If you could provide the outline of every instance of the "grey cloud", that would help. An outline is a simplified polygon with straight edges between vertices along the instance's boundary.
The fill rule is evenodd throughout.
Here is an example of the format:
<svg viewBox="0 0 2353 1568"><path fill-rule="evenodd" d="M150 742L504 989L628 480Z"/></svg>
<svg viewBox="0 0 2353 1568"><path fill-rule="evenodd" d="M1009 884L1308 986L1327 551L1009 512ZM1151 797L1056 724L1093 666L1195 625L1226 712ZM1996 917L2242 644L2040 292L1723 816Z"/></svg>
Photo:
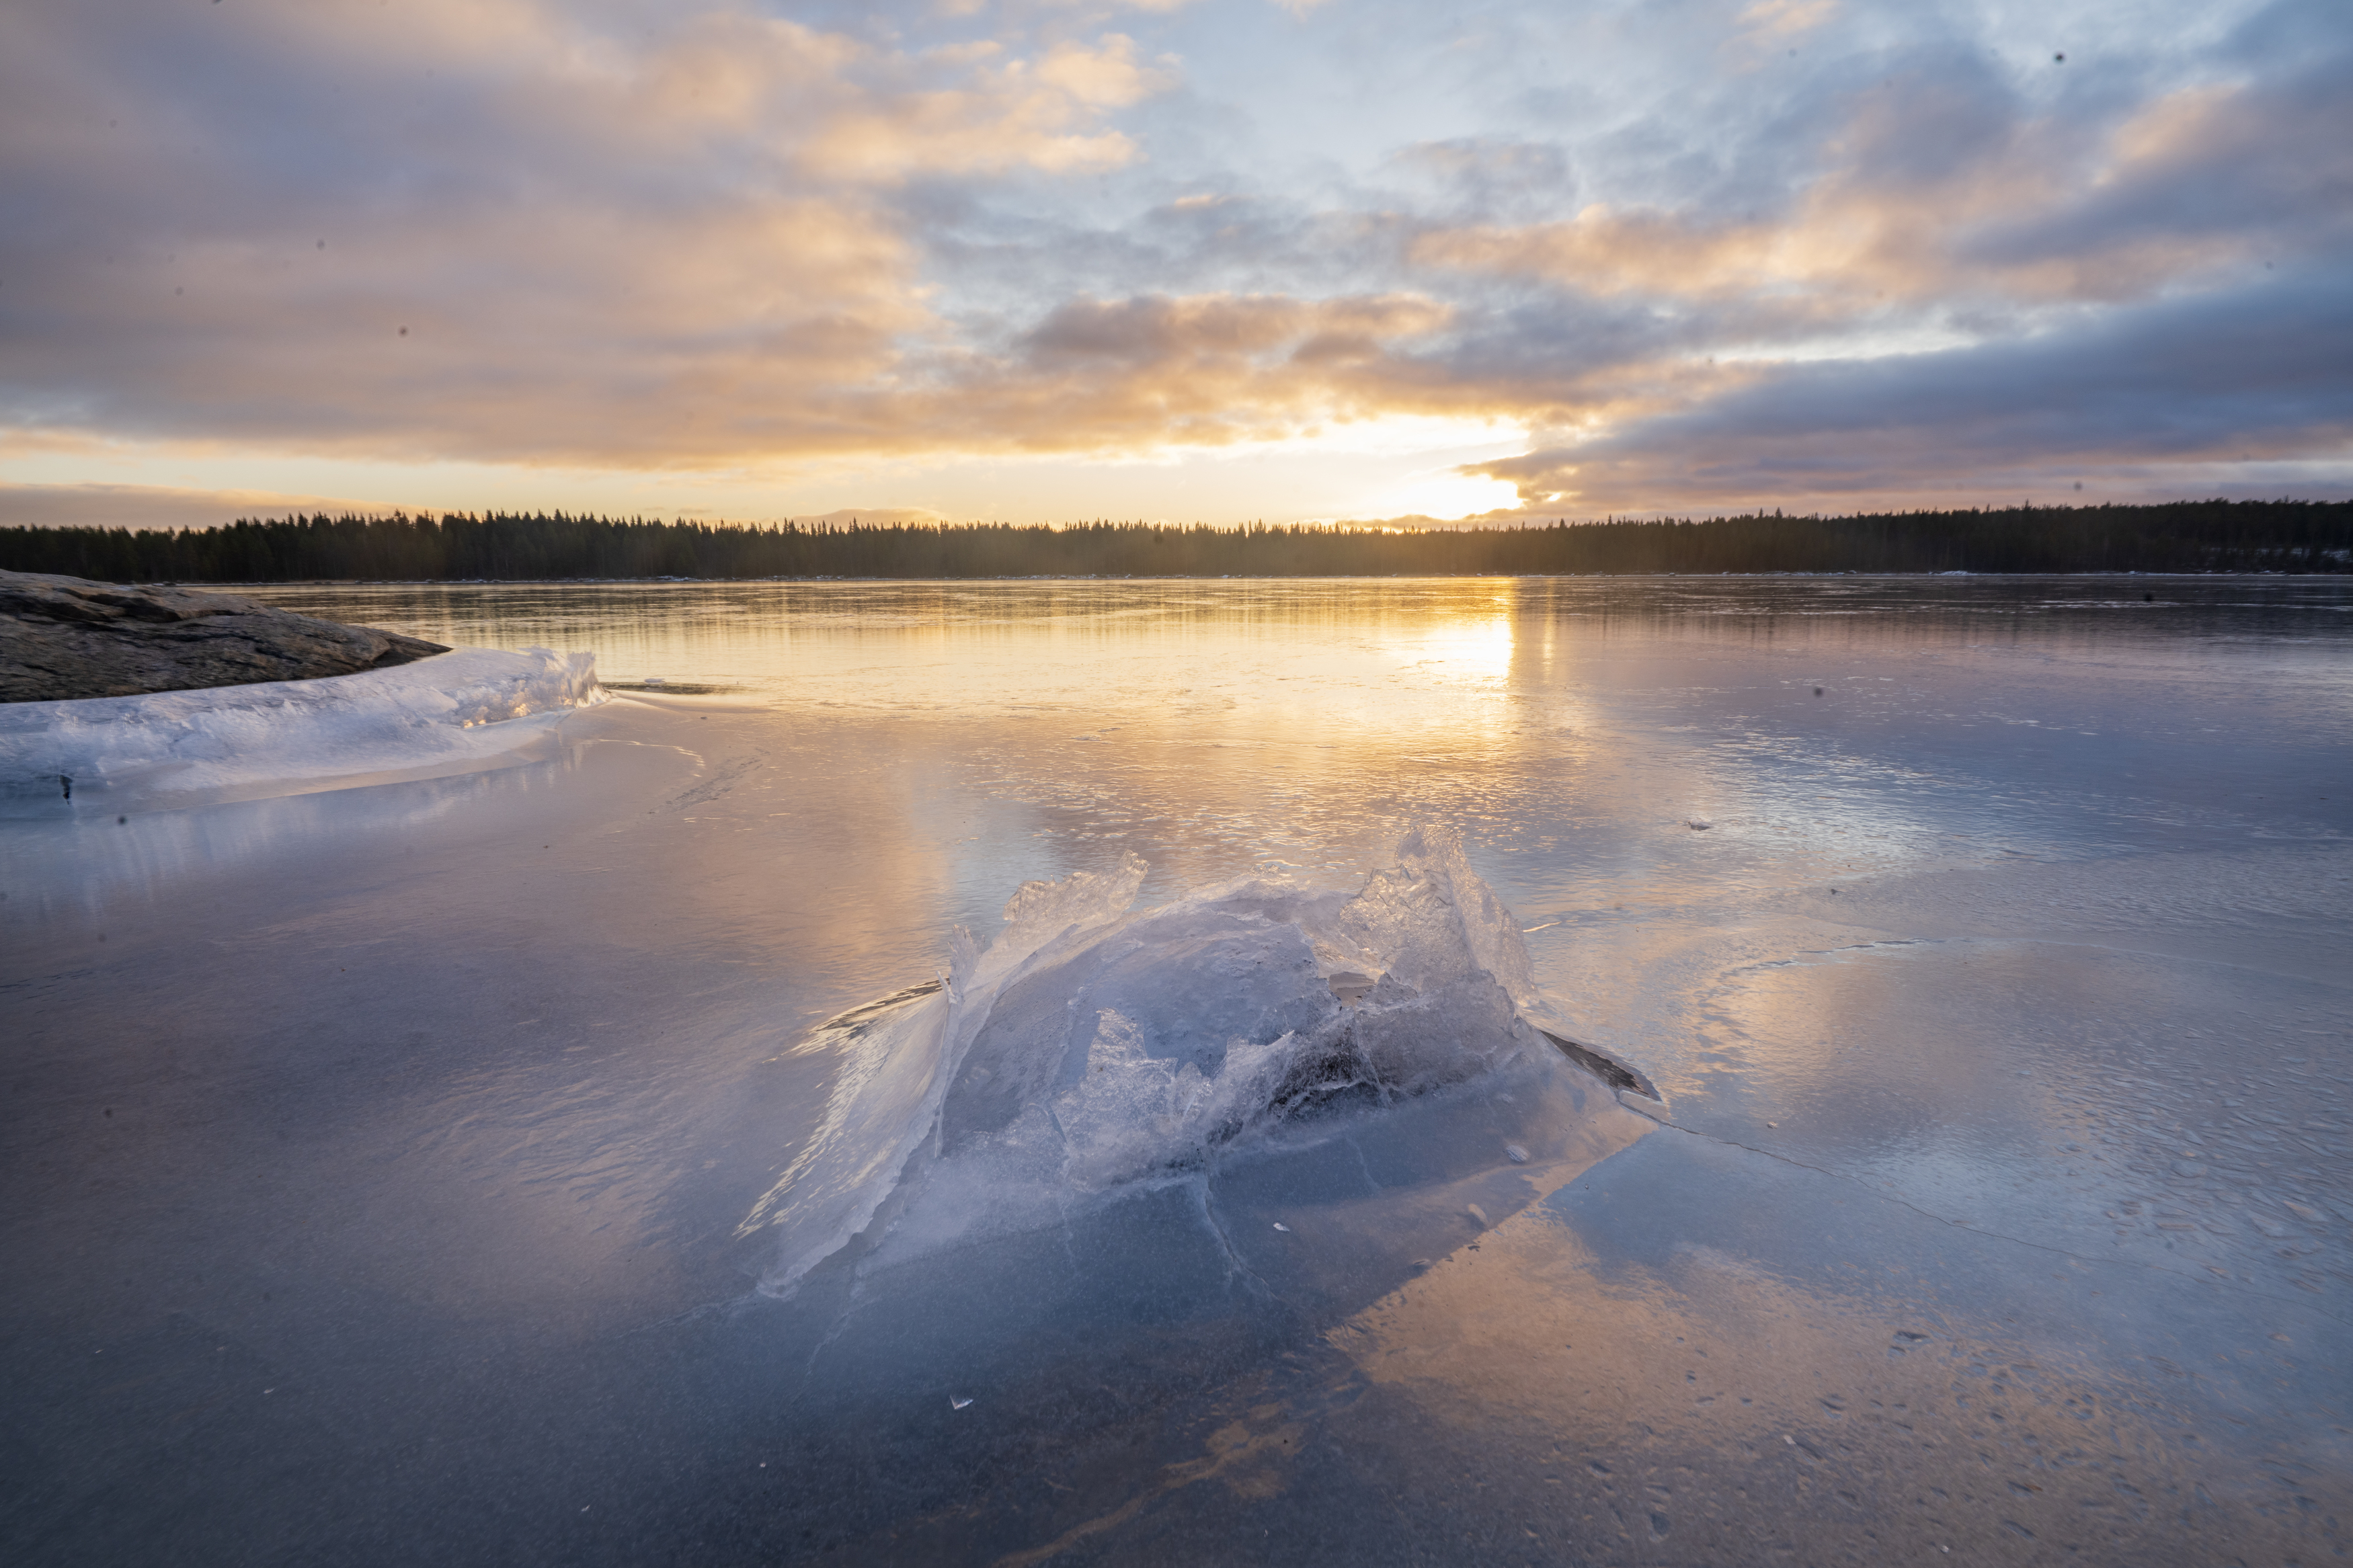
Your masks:
<svg viewBox="0 0 2353 1568"><path fill-rule="evenodd" d="M1844 110L1836 143L1849 153L1849 176L1864 184L1898 186L1949 181L2005 153L2017 134L2025 110L2013 89L1976 52L1947 46L1887 60L1860 62L1876 80L1859 83L1824 100ZM1807 152L1820 158L1823 142L1834 140L1828 126L1808 126Z"/></svg>
<svg viewBox="0 0 2353 1568"><path fill-rule="evenodd" d="M1478 470L1520 484L1530 499L1573 494L1599 505L1741 504L1795 495L1854 496L1963 490L1990 474L2050 476L2112 467L2220 462L2353 452L2353 279L2327 271L2234 293L2139 307L2031 341L1869 361L1823 363L1771 370L1694 407L1642 420L1601 439L1480 466Z"/></svg>
<svg viewBox="0 0 2353 1568"><path fill-rule="evenodd" d="M2085 254L2137 241L2180 242L2216 237L2240 249L2258 243L2292 253L2343 245L2353 231L2353 51L2341 46L2242 87L2216 89L2212 97L2183 105L2177 126L2150 126L2156 146L2062 210L1985 229L1961 248L1971 258L2003 264Z"/></svg>
<svg viewBox="0 0 2353 1568"><path fill-rule="evenodd" d="M1495 137L1474 137L1417 144L1400 150L1391 161L1394 171L1409 184L1429 191L1433 208L1451 221L1522 222L1575 209L1578 187L1574 169L1566 149L1556 143Z"/></svg>
<svg viewBox="0 0 2353 1568"><path fill-rule="evenodd" d="M2317 58L2342 58L2347 51L2348 28L2344 8L2334 0L2279 0L2255 12L2233 29L2222 47L2224 55L2236 63L2259 70Z"/></svg>

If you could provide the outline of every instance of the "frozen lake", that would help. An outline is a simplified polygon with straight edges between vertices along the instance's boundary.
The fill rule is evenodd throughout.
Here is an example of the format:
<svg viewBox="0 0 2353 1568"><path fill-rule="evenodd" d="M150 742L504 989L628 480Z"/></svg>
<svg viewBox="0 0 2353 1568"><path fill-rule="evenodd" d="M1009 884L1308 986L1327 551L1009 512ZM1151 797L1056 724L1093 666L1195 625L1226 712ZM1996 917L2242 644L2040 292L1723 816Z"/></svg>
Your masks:
<svg viewBox="0 0 2353 1568"><path fill-rule="evenodd" d="M614 698L475 772L187 805L87 789L0 819L0 1224L5 1224L0 1551L16 1563L2323 1563L2353 1550L2353 583L2314 579L1789 579L272 586L254 596L470 647L590 649ZM1657 1086L1655 1117L1542 1041L1531 1021L1610 1055ZM987 953L1008 898L1065 881Z"/></svg>

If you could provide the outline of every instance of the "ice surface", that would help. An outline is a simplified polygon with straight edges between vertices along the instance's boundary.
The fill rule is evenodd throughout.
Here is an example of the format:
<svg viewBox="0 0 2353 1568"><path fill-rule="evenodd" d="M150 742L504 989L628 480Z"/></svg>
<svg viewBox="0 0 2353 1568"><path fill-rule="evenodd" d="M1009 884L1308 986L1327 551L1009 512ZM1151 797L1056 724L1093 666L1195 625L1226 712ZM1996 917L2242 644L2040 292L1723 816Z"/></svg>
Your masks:
<svg viewBox="0 0 2353 1568"><path fill-rule="evenodd" d="M575 708L600 700L593 654L461 649L387 669L310 680L270 682L135 696L0 706L0 803L12 816L50 812L76 798L101 797L105 809L246 798L350 783L458 772L530 751L547 725Z"/></svg>
<svg viewBox="0 0 2353 1568"><path fill-rule="evenodd" d="M308 607L461 644L597 646L599 664L765 693L724 703L614 700L551 728L548 763L142 815L72 806L0 824L0 1362L16 1438L0 1528L16 1560L646 1564L762 1561L1391 1563L2324 1563L2353 1548L2353 1047L2344 954L2353 948L2353 583L2174 583L2181 612L2042 610L2056 590L1977 579L1929 588L1859 580L448 587L299 591ZM1644 1117L1552 1048L1417 1095L1350 1089L1298 1116L1250 1095L1229 1041L1293 1029L1301 942L1335 1004L1378 1012L1419 952L1432 976L1511 970L1409 915L1440 878L1398 876L1398 835L1429 819L1461 822L1472 862L1525 931L1538 989L1511 1012L1635 1065L1666 1097ZM842 1246L787 1293L763 1294L783 1233L736 1227L814 1142L775 1218L833 1175ZM945 1034L902 1057L877 1037L948 994L997 998L952 1073ZM1261 1108L1245 1125L1155 1123L1187 1069ZM1080 987L1132 1029L1046 1027ZM948 954L1028 880L1022 929ZM966 1095L1000 1044L1035 1092Z"/></svg>
<svg viewBox="0 0 2353 1568"><path fill-rule="evenodd" d="M1066 1219L1074 1206L1145 1183L1186 1180L1225 1150L1271 1137L1314 1137L1335 1110L1382 1107L1552 1053L1520 1009L1535 994L1527 954L1511 913L1468 866L1451 829L1421 826L1353 894L1283 879L1247 878L1130 914L1147 868L1131 855L1117 869L1027 885L1005 907L1006 930L985 950L960 930L947 983L912 990L827 1023L799 1050L839 1053L842 1062L821 1128L744 1223L781 1231L781 1255L765 1287L782 1293L869 1225L903 1181L911 1186L892 1219L896 1255Z"/></svg>

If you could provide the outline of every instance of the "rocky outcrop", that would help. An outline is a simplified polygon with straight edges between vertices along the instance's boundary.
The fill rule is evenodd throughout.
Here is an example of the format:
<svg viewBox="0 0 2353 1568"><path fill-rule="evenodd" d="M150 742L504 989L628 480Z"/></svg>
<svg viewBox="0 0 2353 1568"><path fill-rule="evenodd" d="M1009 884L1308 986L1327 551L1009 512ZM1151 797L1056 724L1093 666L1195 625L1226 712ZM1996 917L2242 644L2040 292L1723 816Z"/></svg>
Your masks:
<svg viewBox="0 0 2353 1568"><path fill-rule="evenodd" d="M298 615L238 596L170 587L118 586L66 576L0 572L0 701L16 702L121 696L341 675L398 665L448 650L440 645L381 630Z"/></svg>

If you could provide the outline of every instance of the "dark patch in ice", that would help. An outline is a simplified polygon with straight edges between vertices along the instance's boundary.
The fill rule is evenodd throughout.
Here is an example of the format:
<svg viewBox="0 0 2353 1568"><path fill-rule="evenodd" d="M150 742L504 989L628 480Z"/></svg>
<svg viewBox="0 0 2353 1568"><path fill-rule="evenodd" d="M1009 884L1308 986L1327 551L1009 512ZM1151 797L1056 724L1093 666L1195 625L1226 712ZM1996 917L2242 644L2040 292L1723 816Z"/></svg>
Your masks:
<svg viewBox="0 0 2353 1568"><path fill-rule="evenodd" d="M1631 1089L1653 1100L1663 1100L1646 1078L1599 1050L1546 1030L1539 1032L1570 1059L1617 1089Z"/></svg>
<svg viewBox="0 0 2353 1568"><path fill-rule="evenodd" d="M1352 1031L1345 1030L1318 1048L1305 1050L1295 1056L1268 1098L1267 1112L1276 1119L1297 1120L1349 1106L1377 1106L1395 1095L1414 1093L1413 1086L1391 1082L1361 1051ZM1249 1127L1248 1117L1238 1115L1219 1128L1212 1142L1228 1142Z"/></svg>
<svg viewBox="0 0 2353 1568"><path fill-rule="evenodd" d="M827 1034L854 1037L862 1033L882 1016L910 1002L936 992L942 988L942 982L936 979L918 984L837 1015L816 1026L811 1035Z"/></svg>
<svg viewBox="0 0 2353 1568"><path fill-rule="evenodd" d="M1300 1041L1260 1104L1235 1106L1238 1117L1269 1109L1279 1117L1308 1112L1342 1099L1378 1098L1382 1076L1359 1045L1356 1024L1336 1019L1314 995L1315 954L1300 931L1243 910L1180 907L1145 913L1126 924L1117 941L1092 943L1011 982L992 1000L986 1023L972 1042L941 1112L940 1148L953 1152L976 1139L1002 1135L1029 1107L1048 1104L1088 1080L1147 1061L1174 1074L1188 1067L1205 1081L1219 1076L1234 1046L1265 1047L1291 1036ZM1242 1128L1239 1119L1209 1139L1220 1142Z"/></svg>

